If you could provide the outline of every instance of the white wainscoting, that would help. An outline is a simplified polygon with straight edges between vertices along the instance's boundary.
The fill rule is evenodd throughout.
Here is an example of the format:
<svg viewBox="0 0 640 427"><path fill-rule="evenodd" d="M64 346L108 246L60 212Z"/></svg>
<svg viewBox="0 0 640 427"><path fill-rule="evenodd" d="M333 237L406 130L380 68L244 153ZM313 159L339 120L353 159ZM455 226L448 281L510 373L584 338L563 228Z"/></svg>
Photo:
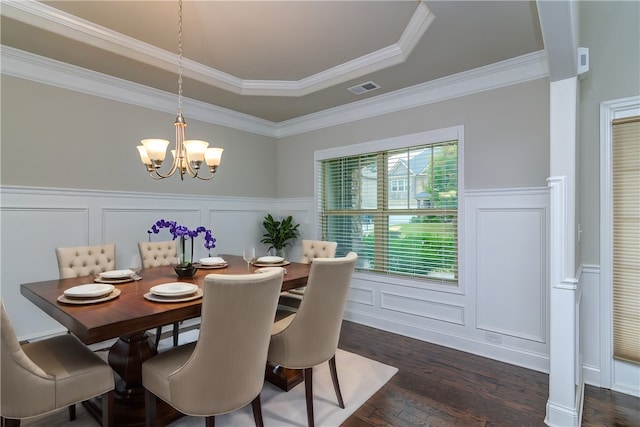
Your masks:
<svg viewBox="0 0 640 427"><path fill-rule="evenodd" d="M549 370L549 344L548 241L549 197L548 188L528 188L484 191L467 191L465 195L462 230L464 246L460 251L460 260L464 273L457 288L435 287L416 281L400 280L385 276L357 272L354 276L345 315L350 320L487 357L545 372Z"/></svg>
<svg viewBox="0 0 640 427"><path fill-rule="evenodd" d="M582 301L580 323L582 362L582 375L586 384L610 389L640 398L640 365L632 363L613 359L611 355L611 349L603 346L603 333L611 336L612 332L603 327L603 325L612 325L611 321L602 321L603 312L610 316L610 309L603 307L601 284L603 279L599 265L581 265L579 279L582 288Z"/></svg>
<svg viewBox="0 0 640 427"><path fill-rule="evenodd" d="M582 375L585 383L596 386L601 386L601 368L602 364L600 347L601 337L599 311L600 313L600 271L599 266L589 265L582 265L579 270L578 279L582 290L582 294L580 316L580 337L582 360Z"/></svg>
<svg viewBox="0 0 640 427"><path fill-rule="evenodd" d="M279 215L277 199L233 198L149 194L5 186L1 188L2 205L1 210L1 293L6 307L13 320L19 339L28 339L58 333L64 330L61 325L46 315L20 294L20 284L58 278L58 271L55 253L55 247L116 243L116 268L128 268L133 257L138 255L137 243L148 239L147 229L159 219L175 220L190 227L201 225L211 229L218 242L210 254L241 254L245 245L254 244L259 254L267 250L260 242L262 231L262 218L268 213ZM298 209L295 202L287 205L294 214L294 218L302 223L309 223L308 212ZM194 259L208 255L199 238L194 248ZM166 229L153 236L152 240L169 240L171 236Z"/></svg>
<svg viewBox="0 0 640 427"><path fill-rule="evenodd" d="M387 276L355 272L344 318L393 332L544 372L548 371L548 320L547 270L548 190L544 188L466 192L460 258L463 274L459 287L442 288L417 281L393 279ZM57 278L58 274L54 248L64 246L115 243L117 267L126 268L137 253L137 242L147 240L146 230L159 218L172 219L189 226L203 225L212 229L218 245L211 254L241 253L244 246L251 243L259 250L267 251L259 242L263 233L261 223L265 214L292 215L300 225L300 237L288 253L291 259L299 258L301 239L317 237L314 198L263 199L206 197L18 187L2 187L1 225L2 229L2 296L21 340L62 332L64 328L20 295L19 284ZM196 245L196 257L204 254L204 248Z"/></svg>

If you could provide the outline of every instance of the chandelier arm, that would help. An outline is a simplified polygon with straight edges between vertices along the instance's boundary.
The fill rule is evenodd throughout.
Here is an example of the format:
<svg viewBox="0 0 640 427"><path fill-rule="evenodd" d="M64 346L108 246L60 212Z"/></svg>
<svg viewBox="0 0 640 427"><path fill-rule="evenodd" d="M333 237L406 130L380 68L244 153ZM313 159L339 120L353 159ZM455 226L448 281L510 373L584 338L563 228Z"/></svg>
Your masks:
<svg viewBox="0 0 640 427"><path fill-rule="evenodd" d="M194 168L190 161L187 161L187 169L186 167L187 172L191 178L193 178L197 177L200 169L198 168L199 169Z"/></svg>
<svg viewBox="0 0 640 427"><path fill-rule="evenodd" d="M150 177L151 177L155 180L160 180L166 178L170 177L169 176L165 176L161 175L156 171L155 170L149 172Z"/></svg>
<svg viewBox="0 0 640 427"><path fill-rule="evenodd" d="M198 175L194 176L197 178L201 180L211 180L216 175L213 173L209 173L211 174L207 177L202 177Z"/></svg>
<svg viewBox="0 0 640 427"><path fill-rule="evenodd" d="M171 177L175 171L174 169L174 172L169 171L169 173L165 174L161 173L159 170L159 168L154 169L154 171L150 172L150 175L155 179L162 179Z"/></svg>

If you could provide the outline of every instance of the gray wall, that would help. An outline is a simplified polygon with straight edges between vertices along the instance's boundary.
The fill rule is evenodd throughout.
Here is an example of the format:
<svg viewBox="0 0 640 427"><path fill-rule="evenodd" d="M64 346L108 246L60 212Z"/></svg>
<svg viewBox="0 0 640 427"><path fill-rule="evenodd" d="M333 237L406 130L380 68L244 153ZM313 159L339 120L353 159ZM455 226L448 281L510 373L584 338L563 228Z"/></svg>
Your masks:
<svg viewBox="0 0 640 427"><path fill-rule="evenodd" d="M580 81L579 131L578 152L579 221L583 230L580 247L582 264L599 265L600 201L599 181L600 159L600 148L599 103L605 101L640 95L640 2L634 1L612 2L593 2L587 1L580 4L580 45L589 48L590 68L585 78Z"/></svg>
<svg viewBox="0 0 640 427"><path fill-rule="evenodd" d="M3 185L13 185L184 194L273 197L276 193L276 140L272 138L189 119L189 111L185 109L185 117L188 123L187 138L208 140L212 146L224 148L222 164L212 182L188 179L183 182L176 176L169 179L157 181L150 178L141 163L135 146L144 138L161 138L174 141L174 112L164 113L106 99L3 75L1 81L2 122L1 135L2 140L1 181Z"/></svg>
<svg viewBox="0 0 640 427"><path fill-rule="evenodd" d="M549 173L549 83L544 79L475 94L408 110L280 139L278 143L278 197L314 196L313 172L313 152L317 150L459 125L465 125L465 186L466 190L497 188L544 187Z"/></svg>

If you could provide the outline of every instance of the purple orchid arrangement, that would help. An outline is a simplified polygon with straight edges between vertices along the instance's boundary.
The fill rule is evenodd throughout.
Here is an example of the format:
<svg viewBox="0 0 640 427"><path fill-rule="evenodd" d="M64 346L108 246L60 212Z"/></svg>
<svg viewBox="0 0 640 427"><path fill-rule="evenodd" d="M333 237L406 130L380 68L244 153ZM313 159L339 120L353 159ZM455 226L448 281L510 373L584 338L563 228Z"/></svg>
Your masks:
<svg viewBox="0 0 640 427"><path fill-rule="evenodd" d="M168 228L174 240L180 237L183 258L186 254L184 246L186 238L191 238L192 254L193 252L193 241L200 233L204 233L204 241L205 239L204 247L208 250L215 248L216 237L214 238L211 231L202 226L200 226L192 230L185 226L178 225L176 221L167 221L163 219L159 219L147 232L150 240L152 234L158 234L162 228ZM183 259L182 262L184 264L188 263L187 259Z"/></svg>

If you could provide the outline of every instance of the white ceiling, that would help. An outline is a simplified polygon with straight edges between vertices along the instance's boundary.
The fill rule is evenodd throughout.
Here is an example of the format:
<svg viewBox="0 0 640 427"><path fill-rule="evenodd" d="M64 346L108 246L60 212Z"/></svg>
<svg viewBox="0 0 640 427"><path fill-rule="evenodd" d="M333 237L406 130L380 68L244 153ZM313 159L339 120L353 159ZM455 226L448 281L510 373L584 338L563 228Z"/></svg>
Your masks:
<svg viewBox="0 0 640 427"><path fill-rule="evenodd" d="M544 49L536 5L533 1L318 1L184 1L183 8L184 96L278 123L309 114L407 88ZM49 1L45 2L2 0L1 42L5 45L177 94L178 1ZM360 96L347 89L369 81L381 87Z"/></svg>

